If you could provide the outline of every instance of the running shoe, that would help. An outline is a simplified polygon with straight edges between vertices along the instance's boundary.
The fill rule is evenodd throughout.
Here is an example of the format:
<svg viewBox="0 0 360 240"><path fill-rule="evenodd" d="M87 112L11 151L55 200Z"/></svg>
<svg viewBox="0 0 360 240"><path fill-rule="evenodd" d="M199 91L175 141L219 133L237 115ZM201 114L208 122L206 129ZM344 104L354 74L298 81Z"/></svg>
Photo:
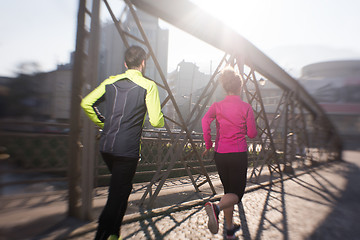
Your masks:
<svg viewBox="0 0 360 240"><path fill-rule="evenodd" d="M233 224L235 225L234 226L231 230L226 230L226 239L236 239L235 233L240 229L240 225Z"/></svg>
<svg viewBox="0 0 360 240"><path fill-rule="evenodd" d="M110 235L107 240L122 240L121 236L119 237L116 235Z"/></svg>
<svg viewBox="0 0 360 240"><path fill-rule="evenodd" d="M207 214L209 218L208 223L208 227L211 233L215 234L218 232L219 226L218 220L219 212L218 207L214 204L210 202L207 202L205 205L205 209Z"/></svg>

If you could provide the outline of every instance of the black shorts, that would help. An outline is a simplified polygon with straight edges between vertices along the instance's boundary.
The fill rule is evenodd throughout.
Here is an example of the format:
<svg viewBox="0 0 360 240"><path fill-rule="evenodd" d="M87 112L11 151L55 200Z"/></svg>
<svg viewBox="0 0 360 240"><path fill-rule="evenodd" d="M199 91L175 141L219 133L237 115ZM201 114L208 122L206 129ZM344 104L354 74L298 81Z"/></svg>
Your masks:
<svg viewBox="0 0 360 240"><path fill-rule="evenodd" d="M224 193L233 193L239 196L239 202L240 202L244 193L246 185L247 173L248 161L247 152L225 153L218 153L216 151L214 156L216 165L222 184L224 188Z"/></svg>

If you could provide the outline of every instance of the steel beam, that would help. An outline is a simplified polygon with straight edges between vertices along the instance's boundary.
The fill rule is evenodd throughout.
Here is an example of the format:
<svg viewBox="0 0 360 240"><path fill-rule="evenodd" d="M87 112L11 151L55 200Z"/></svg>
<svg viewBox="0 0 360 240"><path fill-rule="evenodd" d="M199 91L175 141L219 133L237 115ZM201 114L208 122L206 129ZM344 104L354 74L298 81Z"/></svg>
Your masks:
<svg viewBox="0 0 360 240"><path fill-rule="evenodd" d="M84 220L93 220L92 210L93 188L94 177L95 159L96 155L95 150L95 129L93 124L87 119L82 118L80 104L82 99L84 82L93 88L97 81L98 56L99 50L100 4L100 0L92 0L91 5L86 0L79 0L78 24L76 41L76 45L72 83L70 123L70 141L69 145L70 153L69 169L68 173L69 181L69 191L68 216L75 217ZM90 18L90 33L87 31L86 18ZM86 151L82 152L83 147L86 147ZM89 4L92 8L89 11L88 6Z"/></svg>
<svg viewBox="0 0 360 240"><path fill-rule="evenodd" d="M70 113L70 134L69 138L70 140L69 147L70 155L68 175L69 179L69 188L68 215L72 217L81 218L81 194L80 181L81 171L80 167L81 157L80 158L82 144L79 140L80 136L81 124L80 113L81 91L84 80L83 71L84 73L84 67L83 60L85 56L84 52L85 48L84 40L86 36L85 26L86 6L86 0L80 0L79 5L76 42L76 47L74 61L74 66L72 80L71 106Z"/></svg>
<svg viewBox="0 0 360 240"><path fill-rule="evenodd" d="M307 109L316 115L325 115L323 110L301 85L273 61L246 39L222 22L204 11L194 4L187 0L130 0L135 6L143 11L160 18L169 23L181 29L199 39L225 52L236 56L240 56L246 64L283 89L285 89L296 92L300 100Z"/></svg>

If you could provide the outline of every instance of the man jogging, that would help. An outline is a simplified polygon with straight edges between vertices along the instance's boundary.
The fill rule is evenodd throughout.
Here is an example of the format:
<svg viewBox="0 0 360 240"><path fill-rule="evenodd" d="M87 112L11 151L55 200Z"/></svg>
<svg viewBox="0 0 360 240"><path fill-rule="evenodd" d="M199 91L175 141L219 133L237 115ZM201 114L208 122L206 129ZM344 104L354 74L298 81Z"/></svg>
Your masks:
<svg viewBox="0 0 360 240"><path fill-rule="evenodd" d="M164 127L164 121L157 86L154 82L143 77L145 71L146 61L146 53L140 46L132 46L125 51L125 65L128 69L125 73L110 77L105 80L82 100L81 105L85 112L94 123L103 129L100 140L100 150L102 157L111 173L111 177L107 202L98 220L98 227L95 240L114 240L120 239L120 227L127 207L128 199L132 189L132 180L135 174L140 152L140 140L143 126L146 116L146 112L148 112L150 122L153 127ZM104 116L96 107L100 102L104 102Z"/></svg>

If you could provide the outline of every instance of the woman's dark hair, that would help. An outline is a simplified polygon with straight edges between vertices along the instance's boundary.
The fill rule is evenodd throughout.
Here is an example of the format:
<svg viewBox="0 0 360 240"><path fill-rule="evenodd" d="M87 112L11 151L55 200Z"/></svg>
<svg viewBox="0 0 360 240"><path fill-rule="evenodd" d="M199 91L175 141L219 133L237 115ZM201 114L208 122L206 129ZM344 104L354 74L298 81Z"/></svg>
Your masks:
<svg viewBox="0 0 360 240"><path fill-rule="evenodd" d="M125 62L129 70L130 69L131 69L139 67L141 64L146 58L146 53L143 48L142 48L139 46L132 46L128 48L125 53Z"/></svg>
<svg viewBox="0 0 360 240"><path fill-rule="evenodd" d="M234 94L240 93L240 92L242 85L242 81L240 77L234 70L232 67L225 67L220 74L219 79L224 89L227 93L236 93Z"/></svg>

